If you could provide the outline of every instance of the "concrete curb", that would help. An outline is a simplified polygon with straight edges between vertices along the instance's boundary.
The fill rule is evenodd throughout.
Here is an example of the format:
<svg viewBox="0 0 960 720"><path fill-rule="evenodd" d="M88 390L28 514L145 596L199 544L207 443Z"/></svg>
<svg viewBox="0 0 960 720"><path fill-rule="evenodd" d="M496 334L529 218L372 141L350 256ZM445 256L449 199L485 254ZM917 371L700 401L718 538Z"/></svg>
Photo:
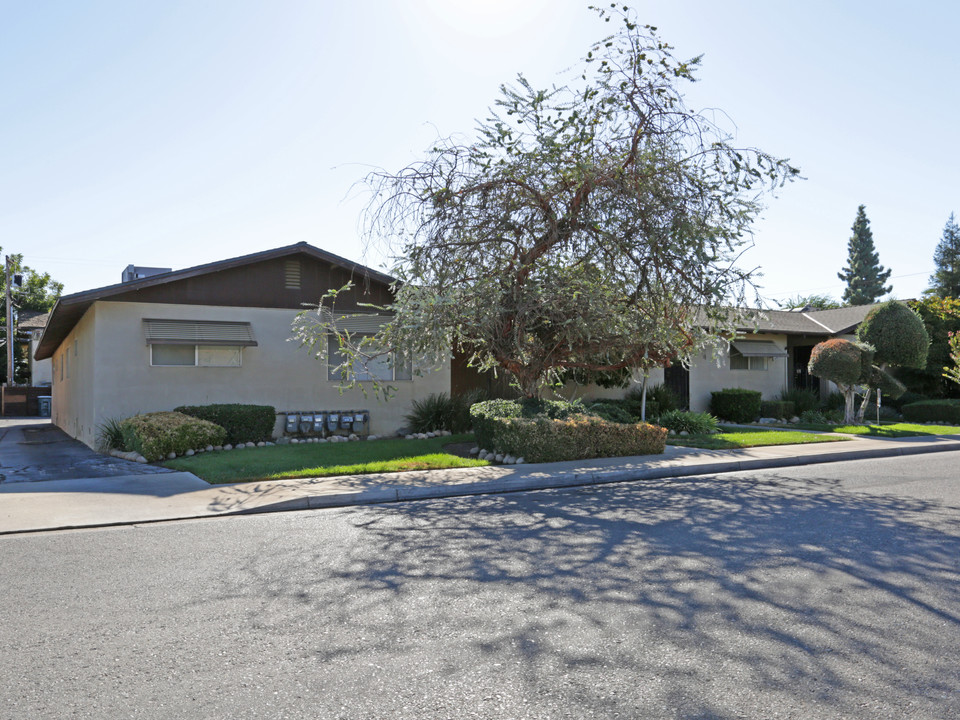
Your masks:
<svg viewBox="0 0 960 720"><path fill-rule="evenodd" d="M469 483L428 486L404 486L370 489L298 498L222 514L238 515L309 509L318 509L478 495L542 490L705 475L799 466L855 460L873 459L940 452L960 451L960 444L950 444L942 446L908 446L847 451L828 454L711 462L696 465L624 470L599 471L547 477L532 477L510 480L501 478Z"/></svg>
<svg viewBox="0 0 960 720"><path fill-rule="evenodd" d="M789 451L772 448L674 453L654 460L639 458L614 458L583 462L524 466L520 469L478 468L471 471L428 471L419 478L420 484L400 483L394 475L354 477L293 480L213 486L188 473L166 474L166 482L175 477L182 483L177 487L151 485L153 479L165 479L163 474L43 482L0 485L0 536L60 530L102 528L217 517L356 506L489 494L521 492L739 472L960 450L960 436L943 436L938 439L889 439L856 449L856 442L818 446L794 446ZM367 487L350 488L351 483Z"/></svg>

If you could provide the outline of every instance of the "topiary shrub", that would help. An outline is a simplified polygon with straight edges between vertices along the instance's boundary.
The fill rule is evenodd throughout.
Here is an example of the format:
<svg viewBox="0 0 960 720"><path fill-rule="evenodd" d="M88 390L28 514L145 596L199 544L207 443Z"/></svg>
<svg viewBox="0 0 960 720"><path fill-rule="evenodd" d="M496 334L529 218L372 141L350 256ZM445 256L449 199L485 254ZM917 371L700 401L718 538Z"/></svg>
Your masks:
<svg viewBox="0 0 960 720"><path fill-rule="evenodd" d="M960 400L942 399L944 400L929 400L911 403L904 405L901 410L904 420L911 422L940 422L955 425L960 425Z"/></svg>
<svg viewBox="0 0 960 720"><path fill-rule="evenodd" d="M760 415L767 418L786 419L792 418L796 414L795 409L795 404L791 401L775 400L769 401L761 401Z"/></svg>
<svg viewBox="0 0 960 720"><path fill-rule="evenodd" d="M174 411L210 422L220 426L226 430L227 436L225 441L231 444L266 441L271 439L276 419L276 410L273 406L245 404L212 404L200 406L183 406L175 408Z"/></svg>
<svg viewBox="0 0 960 720"><path fill-rule="evenodd" d="M813 348L808 366L809 372L817 377L825 378L840 386L852 386L859 382L863 374L862 353L857 344L843 339L835 338L820 343Z"/></svg>
<svg viewBox="0 0 960 720"><path fill-rule="evenodd" d="M883 303L871 310L857 329L858 339L873 346L876 350L875 361L880 364L916 368L923 367L926 363L930 340L923 322L919 315L901 301L892 300Z"/></svg>
<svg viewBox="0 0 960 720"><path fill-rule="evenodd" d="M685 431L692 435L702 435L715 433L717 429L717 419L708 413L702 412L693 412L678 410L671 410L661 414L657 424L675 432L680 433Z"/></svg>
<svg viewBox="0 0 960 720"><path fill-rule="evenodd" d="M762 396L760 392L739 388L727 388L711 392L711 413L715 416L736 423L746 423L753 422L760 414Z"/></svg>
<svg viewBox="0 0 960 720"><path fill-rule="evenodd" d="M182 454L189 450L201 449L209 445L221 445L225 443L227 434L225 429L213 423L177 412L158 412L135 416L124 420L120 424L124 445L129 450L138 452L149 461L153 462L163 459L170 453Z"/></svg>

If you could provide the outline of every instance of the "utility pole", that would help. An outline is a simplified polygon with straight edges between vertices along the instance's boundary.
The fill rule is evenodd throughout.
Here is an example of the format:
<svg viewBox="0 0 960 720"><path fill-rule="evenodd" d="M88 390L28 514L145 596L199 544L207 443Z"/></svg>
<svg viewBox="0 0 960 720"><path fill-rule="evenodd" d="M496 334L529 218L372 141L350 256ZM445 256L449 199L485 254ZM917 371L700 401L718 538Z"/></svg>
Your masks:
<svg viewBox="0 0 960 720"><path fill-rule="evenodd" d="M11 272L11 260L10 256L5 256L5 290L6 312L6 344L7 366L7 387L13 387L14 383L14 339L15 335L13 325L13 310L11 290L12 279Z"/></svg>

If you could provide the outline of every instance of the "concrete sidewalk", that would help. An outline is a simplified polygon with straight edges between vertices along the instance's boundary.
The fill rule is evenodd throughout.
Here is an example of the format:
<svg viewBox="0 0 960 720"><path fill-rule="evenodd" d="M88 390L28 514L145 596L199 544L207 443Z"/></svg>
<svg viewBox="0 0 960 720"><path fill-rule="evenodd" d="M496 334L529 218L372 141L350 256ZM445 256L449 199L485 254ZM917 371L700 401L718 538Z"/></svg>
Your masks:
<svg viewBox="0 0 960 720"><path fill-rule="evenodd" d="M490 493L495 493L730 472L934 452L960 450L960 436L929 436L891 439L857 437L844 442L717 451L669 447L664 455L601 459L585 461L380 474L313 479L298 479L211 486L188 472L22 483L0 484L0 534L163 521L246 513L309 509Z"/></svg>

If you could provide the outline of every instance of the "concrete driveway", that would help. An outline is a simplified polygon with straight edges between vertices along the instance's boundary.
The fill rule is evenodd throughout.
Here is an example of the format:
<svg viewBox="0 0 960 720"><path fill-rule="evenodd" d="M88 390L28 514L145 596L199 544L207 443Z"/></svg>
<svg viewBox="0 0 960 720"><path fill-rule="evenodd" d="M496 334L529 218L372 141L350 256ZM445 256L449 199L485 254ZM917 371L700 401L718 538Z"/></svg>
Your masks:
<svg viewBox="0 0 960 720"><path fill-rule="evenodd" d="M135 475L150 475L173 472L165 468L132 462L97 453L78 441L71 438L45 418L0 418L0 483L14 483L58 480L108 478Z"/></svg>

